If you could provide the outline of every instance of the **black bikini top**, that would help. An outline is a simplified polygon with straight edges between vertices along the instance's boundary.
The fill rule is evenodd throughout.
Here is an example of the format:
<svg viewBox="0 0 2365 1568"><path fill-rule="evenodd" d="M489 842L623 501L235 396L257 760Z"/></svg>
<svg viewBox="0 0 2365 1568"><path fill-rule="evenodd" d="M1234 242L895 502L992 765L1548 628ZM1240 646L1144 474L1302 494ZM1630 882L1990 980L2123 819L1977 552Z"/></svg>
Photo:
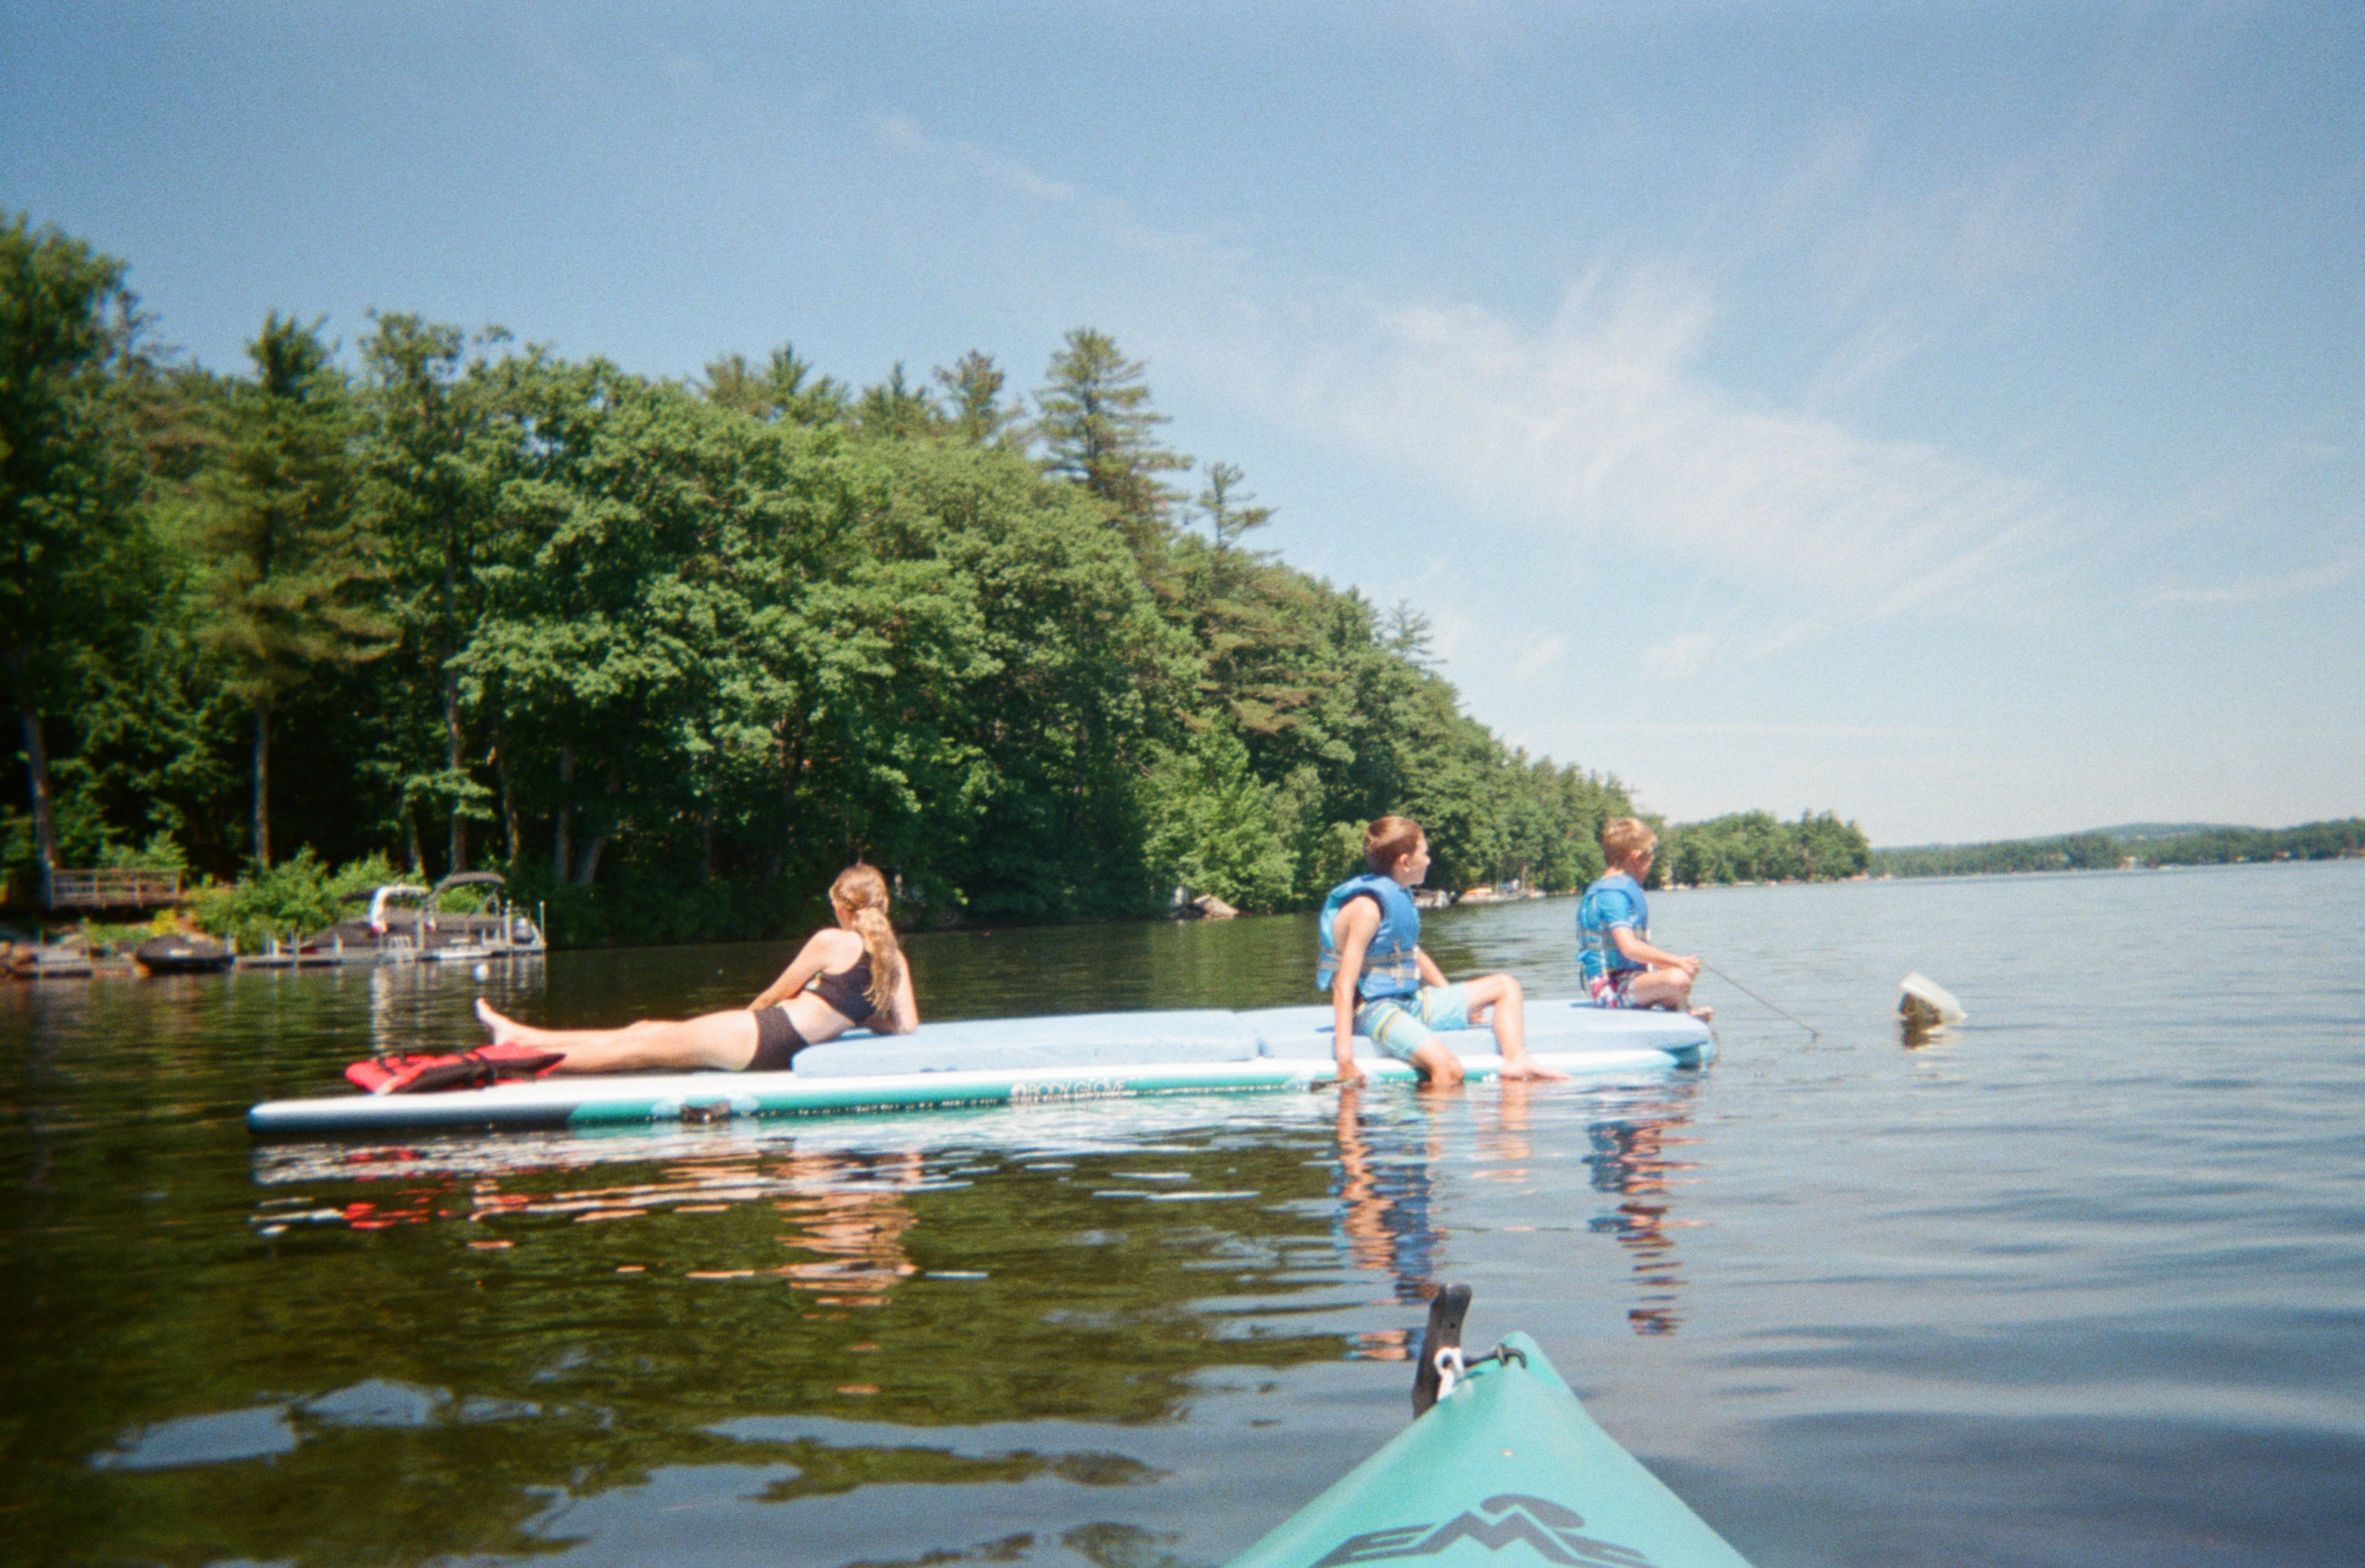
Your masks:
<svg viewBox="0 0 2365 1568"><path fill-rule="evenodd" d="M864 1023L876 1010L868 991L873 976L868 951L855 964L843 971L819 973L804 988L835 1012L856 1025Z"/></svg>

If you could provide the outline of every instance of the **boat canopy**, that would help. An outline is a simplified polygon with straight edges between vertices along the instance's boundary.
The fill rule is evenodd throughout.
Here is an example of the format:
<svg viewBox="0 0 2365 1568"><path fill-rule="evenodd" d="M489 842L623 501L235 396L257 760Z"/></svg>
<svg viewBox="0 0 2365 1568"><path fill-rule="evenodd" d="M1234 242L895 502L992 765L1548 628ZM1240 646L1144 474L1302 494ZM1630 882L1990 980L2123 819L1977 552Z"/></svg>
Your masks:
<svg viewBox="0 0 2365 1568"><path fill-rule="evenodd" d="M406 884L387 884L378 888L372 896L368 914L368 922L373 931L382 934L387 929L385 915L386 902L391 898L429 898L432 890Z"/></svg>

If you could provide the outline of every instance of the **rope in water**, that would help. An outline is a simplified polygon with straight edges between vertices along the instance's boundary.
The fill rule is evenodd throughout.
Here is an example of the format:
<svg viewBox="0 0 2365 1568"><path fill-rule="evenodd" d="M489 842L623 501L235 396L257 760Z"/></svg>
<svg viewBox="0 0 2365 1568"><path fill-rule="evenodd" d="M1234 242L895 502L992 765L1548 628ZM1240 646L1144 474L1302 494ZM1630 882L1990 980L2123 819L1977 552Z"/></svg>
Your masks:
<svg viewBox="0 0 2365 1568"><path fill-rule="evenodd" d="M1703 962L1701 968L1719 978L1767 1008L1807 1031L1810 1039L1819 1039L1820 1032L1795 1015L1740 982L1723 971Z"/></svg>

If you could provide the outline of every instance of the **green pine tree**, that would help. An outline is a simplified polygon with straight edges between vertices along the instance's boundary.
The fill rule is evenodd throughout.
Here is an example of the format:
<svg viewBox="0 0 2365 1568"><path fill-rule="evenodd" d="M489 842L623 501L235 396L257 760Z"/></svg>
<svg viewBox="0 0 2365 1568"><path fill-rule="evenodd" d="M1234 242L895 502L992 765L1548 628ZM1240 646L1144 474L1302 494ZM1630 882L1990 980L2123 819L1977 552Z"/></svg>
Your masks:
<svg viewBox="0 0 2365 1568"><path fill-rule="evenodd" d="M1191 467L1191 460L1160 445L1156 431L1170 419L1149 408L1150 391L1142 380L1144 363L1124 359L1111 336L1088 327L1069 331L1063 347L1050 361L1048 384L1036 394L1039 415L1036 431L1046 446L1045 469L1080 485L1102 502L1140 554L1166 535L1166 514L1177 498L1159 476Z"/></svg>
<svg viewBox="0 0 2365 1568"><path fill-rule="evenodd" d="M273 312L250 349L254 378L233 388L228 413L229 433L219 462L201 485L199 542L212 571L202 644L226 668L226 688L252 711L252 856L258 867L270 867L269 767L272 712L290 689L324 666L360 663L385 652L393 623L372 604L381 576L358 517L351 446L356 429L346 379L318 330Z"/></svg>

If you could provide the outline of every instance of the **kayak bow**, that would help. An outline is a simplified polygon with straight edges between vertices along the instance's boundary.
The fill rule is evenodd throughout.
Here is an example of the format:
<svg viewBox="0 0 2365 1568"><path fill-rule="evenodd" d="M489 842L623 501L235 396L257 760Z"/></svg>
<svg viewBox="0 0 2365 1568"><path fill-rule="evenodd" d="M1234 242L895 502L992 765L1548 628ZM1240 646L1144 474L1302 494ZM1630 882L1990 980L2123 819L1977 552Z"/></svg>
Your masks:
<svg viewBox="0 0 2365 1568"><path fill-rule="evenodd" d="M1451 1286L1434 1300L1414 1403L1435 1388L1434 1404L1383 1448L1230 1564L1230 1568L1330 1568L1411 1558L1440 1568L1521 1568L1536 1561L1581 1568L1750 1568L1743 1558L1594 1422L1531 1338L1515 1331L1490 1356L1463 1361L1458 1324L1469 1299L1468 1286Z"/></svg>

